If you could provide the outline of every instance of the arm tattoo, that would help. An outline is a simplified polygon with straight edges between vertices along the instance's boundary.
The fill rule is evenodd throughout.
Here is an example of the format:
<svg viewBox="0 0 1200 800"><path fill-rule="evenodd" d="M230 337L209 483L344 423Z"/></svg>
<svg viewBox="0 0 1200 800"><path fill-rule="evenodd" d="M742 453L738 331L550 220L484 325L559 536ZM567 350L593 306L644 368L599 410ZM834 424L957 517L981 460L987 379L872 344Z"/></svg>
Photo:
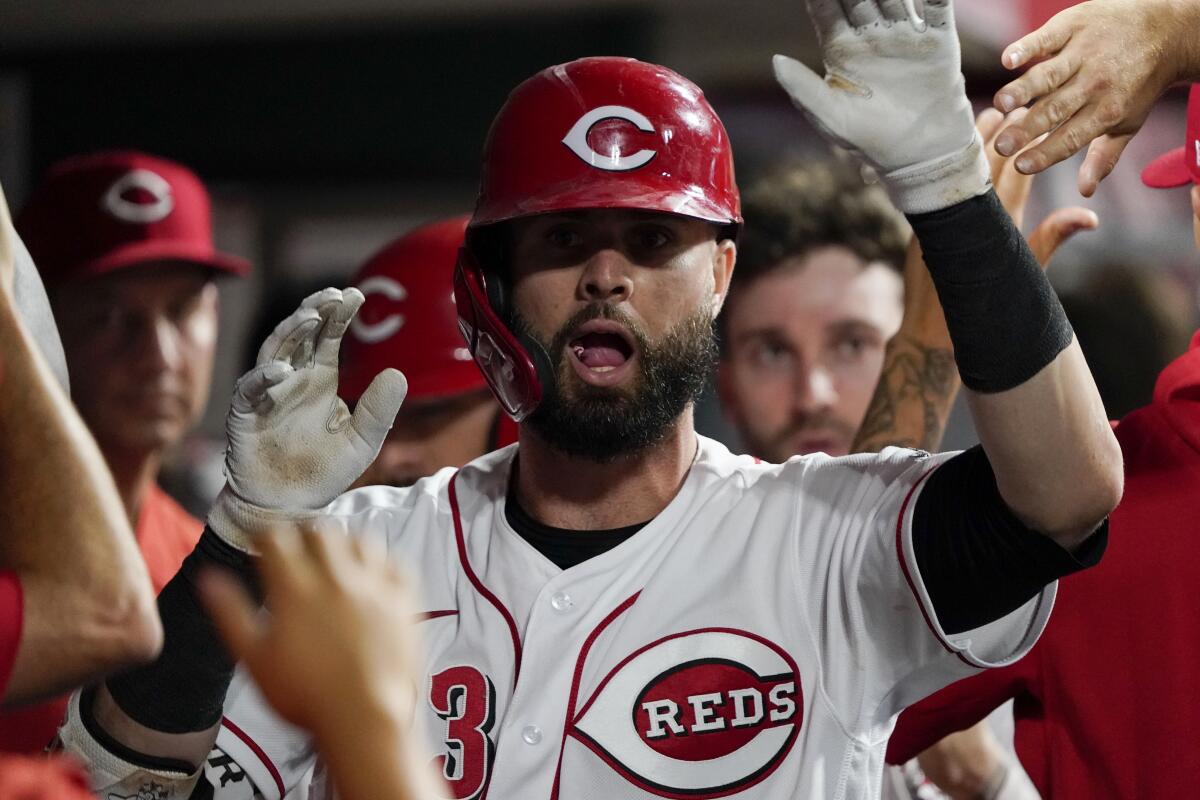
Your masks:
<svg viewBox="0 0 1200 800"><path fill-rule="evenodd" d="M905 447L933 451L940 446L949 414L959 386L958 374L952 349L944 347L932 347L901 333L889 342L880 379L868 410L850 452L877 452L887 446Z"/></svg>

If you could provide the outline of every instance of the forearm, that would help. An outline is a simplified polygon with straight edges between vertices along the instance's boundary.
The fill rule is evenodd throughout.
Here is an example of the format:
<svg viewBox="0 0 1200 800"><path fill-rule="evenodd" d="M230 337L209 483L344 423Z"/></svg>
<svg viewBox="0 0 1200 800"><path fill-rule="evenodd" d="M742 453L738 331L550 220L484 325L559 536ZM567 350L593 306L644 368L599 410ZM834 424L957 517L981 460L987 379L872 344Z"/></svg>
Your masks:
<svg viewBox="0 0 1200 800"><path fill-rule="evenodd" d="M16 665L3 699L5 706L52 693L115 669L153 657L162 640L148 575L105 463L88 431L42 359L6 295L0 294L0 355L5 369L0 391L0 438L8 450L0 465L0 494L5 511L0 546L0 564L21 576L26 613Z"/></svg>
<svg viewBox="0 0 1200 800"><path fill-rule="evenodd" d="M198 544L160 594L158 604L166 635L162 651L154 662L110 678L96 697L93 709L98 728L128 750L125 759L138 764L138 755L183 761L196 768L210 750L222 717L223 705L235 665L198 598L196 589L200 574L213 569L229 571L253 584L253 560L221 540L207 528Z"/></svg>
<svg viewBox="0 0 1200 800"><path fill-rule="evenodd" d="M960 385L953 354L953 346L918 242L914 236L910 245L905 266L905 314L900 330L887 344L881 375L870 405L854 441L851 452L877 452L889 446L935 451L940 447L948 418Z"/></svg>
<svg viewBox="0 0 1200 800"><path fill-rule="evenodd" d="M1032 527L1051 536L1070 549L1093 531L1121 497L1121 456L1090 373L1076 340L1051 363L1030 380L1011 390L994 394L968 392L967 397L977 432L993 466L999 491L1015 514Z"/></svg>
<svg viewBox="0 0 1200 800"><path fill-rule="evenodd" d="M910 217L921 243L945 314L960 374L966 385L977 430L994 470L1002 498L1024 523L1070 548L1097 526L1119 499L1121 487L1120 451L1108 425L1098 393L1058 301L1029 248L992 193L940 211Z"/></svg>

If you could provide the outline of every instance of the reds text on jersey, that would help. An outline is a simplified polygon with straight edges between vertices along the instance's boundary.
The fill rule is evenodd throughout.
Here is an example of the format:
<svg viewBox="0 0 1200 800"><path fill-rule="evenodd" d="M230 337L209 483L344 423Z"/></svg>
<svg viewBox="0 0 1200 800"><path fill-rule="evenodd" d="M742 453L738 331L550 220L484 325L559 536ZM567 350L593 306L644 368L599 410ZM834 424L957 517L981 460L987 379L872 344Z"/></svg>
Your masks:
<svg viewBox="0 0 1200 800"><path fill-rule="evenodd" d="M938 626L913 557L910 529L914 504L928 473L948 457L891 448L878 455L797 457L782 465L760 464L701 437L697 457L679 493L659 516L622 545L563 572L510 529L503 510L515 446L490 454L457 471L445 470L409 488L371 487L348 493L329 507L329 524L345 533L384 537L390 553L422 578L422 626L429 657L417 722L454 798L589 800L737 797L857 800L879 796L885 743L900 709L977 669L1012 662L1033 644L1048 619L1056 584L998 622L949 637ZM232 688L218 748L244 768L265 797L281 797L302 782L314 759L310 745L266 711L258 694L241 675ZM312 797L329 791L316 779Z"/></svg>

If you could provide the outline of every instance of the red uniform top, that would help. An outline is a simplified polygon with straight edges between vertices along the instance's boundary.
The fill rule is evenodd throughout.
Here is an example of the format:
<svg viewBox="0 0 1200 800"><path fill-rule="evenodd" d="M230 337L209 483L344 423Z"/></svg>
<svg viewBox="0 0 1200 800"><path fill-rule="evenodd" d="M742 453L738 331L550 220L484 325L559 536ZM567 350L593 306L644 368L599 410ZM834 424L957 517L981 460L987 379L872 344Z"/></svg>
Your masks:
<svg viewBox="0 0 1200 800"><path fill-rule="evenodd" d="M1152 404L1131 413L1115 428L1126 464L1125 496L1111 517L1109 550L1099 566L1064 579L1048 627L1030 655L1008 668L990 670L950 686L903 712L890 743L888 761L902 763L953 730L964 729L1010 698L1015 698L1015 746L1021 761L1044 798L1174 798L1195 796L1196 775L1200 773L1200 643L1197 626L1200 615L1200 514L1200 333L1195 334L1189 352L1168 366L1158 379Z"/></svg>
<svg viewBox="0 0 1200 800"><path fill-rule="evenodd" d="M203 523L188 513L156 485L152 485L142 504L135 533L141 553L147 565L154 590L157 594L177 571L185 558L195 546L203 530ZM14 711L0 714L0 752L40 753L53 737L64 715L67 698L61 697ZM0 574L0 678L7 679L8 671L2 667L15 659L16 644L20 631L19 616L16 625L11 657L5 661L9 624L9 593ZM17 599L19 609L19 585Z"/></svg>

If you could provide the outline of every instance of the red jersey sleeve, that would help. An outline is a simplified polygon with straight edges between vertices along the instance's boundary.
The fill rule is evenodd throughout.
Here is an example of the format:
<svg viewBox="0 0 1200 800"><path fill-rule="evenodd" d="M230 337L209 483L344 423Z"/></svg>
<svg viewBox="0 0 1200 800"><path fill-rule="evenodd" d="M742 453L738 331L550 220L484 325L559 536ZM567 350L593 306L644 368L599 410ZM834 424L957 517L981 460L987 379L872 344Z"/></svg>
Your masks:
<svg viewBox="0 0 1200 800"><path fill-rule="evenodd" d="M0 698L4 695L15 664L23 626L23 592L19 578L14 571L0 571Z"/></svg>

